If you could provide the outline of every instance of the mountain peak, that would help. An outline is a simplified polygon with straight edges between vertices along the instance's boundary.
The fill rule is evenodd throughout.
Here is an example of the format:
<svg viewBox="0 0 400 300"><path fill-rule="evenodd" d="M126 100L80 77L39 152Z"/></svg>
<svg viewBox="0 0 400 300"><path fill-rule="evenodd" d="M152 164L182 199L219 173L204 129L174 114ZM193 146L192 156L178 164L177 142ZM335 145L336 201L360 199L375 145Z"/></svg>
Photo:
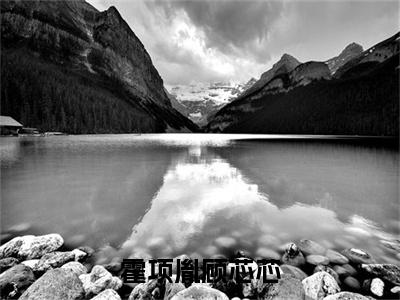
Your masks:
<svg viewBox="0 0 400 300"><path fill-rule="evenodd" d="M342 55L346 53L352 52L353 53L359 53L363 52L363 48L360 44L353 42L352 42L344 48L345 49L341 52L341 56Z"/></svg>

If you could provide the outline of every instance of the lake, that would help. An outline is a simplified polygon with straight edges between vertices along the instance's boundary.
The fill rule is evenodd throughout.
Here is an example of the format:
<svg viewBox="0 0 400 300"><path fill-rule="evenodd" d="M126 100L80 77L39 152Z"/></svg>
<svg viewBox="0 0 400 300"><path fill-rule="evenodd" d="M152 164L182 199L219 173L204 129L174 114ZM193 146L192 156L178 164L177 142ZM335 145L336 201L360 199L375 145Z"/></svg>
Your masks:
<svg viewBox="0 0 400 300"><path fill-rule="evenodd" d="M60 233L69 247L88 245L98 250L98 259L104 262L115 257L173 257L182 253L207 258L217 254L229 254L236 249L245 249L254 257L260 256L267 251L280 251L286 243L304 238L315 240L327 247L339 250L350 247L357 247L368 251L380 262L396 263L396 252L384 246L384 242L399 238L399 148L379 139L371 141L357 138L253 135L173 134L149 134L145 135L93 135L37 137L1 137L1 225L3 242L19 234L33 234Z"/></svg>

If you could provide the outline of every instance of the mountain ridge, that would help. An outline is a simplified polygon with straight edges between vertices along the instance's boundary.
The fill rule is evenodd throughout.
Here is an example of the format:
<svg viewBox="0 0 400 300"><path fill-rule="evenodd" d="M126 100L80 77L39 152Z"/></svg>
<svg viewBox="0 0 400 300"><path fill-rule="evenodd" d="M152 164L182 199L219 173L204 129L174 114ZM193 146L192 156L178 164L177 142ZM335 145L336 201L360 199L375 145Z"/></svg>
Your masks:
<svg viewBox="0 0 400 300"><path fill-rule="evenodd" d="M75 133L97 132L99 125L102 132L129 132L134 131L163 132L169 128L197 131L198 127L173 108L165 91L163 81L144 46L134 33L115 7L111 7L101 12L83 0L65 1L1 1L2 64L13 60L13 65L19 62L27 64L26 68L31 69L30 65L35 64L37 68L48 69L60 76L56 69L64 70L67 75L74 77L74 85L86 91L81 100L89 97L88 103L81 103L83 112L69 108L71 100L80 103L73 93L68 93L69 99L65 98L66 87L52 79L48 80L54 85L51 94L44 90L44 79L47 75L41 73L41 77L33 78L26 74L22 75L22 80L29 82L31 88L18 87L18 80L15 73L2 69L6 85L15 85L21 90L16 94L2 87L3 98L8 99L19 97L20 106L11 105L10 100L2 100L2 113L11 115L29 126L38 127L42 130L57 130ZM95 126L91 119L91 106L96 104L95 91L89 91L89 87L97 84L115 95L111 98L96 96L103 98L104 107L112 107L113 113L103 112L104 120ZM61 97L62 106L67 118L78 124L71 132L68 126L60 125L60 116L53 122L50 115L60 109L50 100L40 99L47 98ZM50 114L43 114L36 108L43 101L47 102ZM137 126L137 120L129 120L137 115L147 119L148 126ZM21 92L31 94L29 99L36 103L29 103L28 99L22 99ZM47 96L33 95L30 89L37 89ZM21 59L24 55L30 59ZM107 126L107 124L116 124L116 126ZM53 91L60 89L59 94Z"/></svg>

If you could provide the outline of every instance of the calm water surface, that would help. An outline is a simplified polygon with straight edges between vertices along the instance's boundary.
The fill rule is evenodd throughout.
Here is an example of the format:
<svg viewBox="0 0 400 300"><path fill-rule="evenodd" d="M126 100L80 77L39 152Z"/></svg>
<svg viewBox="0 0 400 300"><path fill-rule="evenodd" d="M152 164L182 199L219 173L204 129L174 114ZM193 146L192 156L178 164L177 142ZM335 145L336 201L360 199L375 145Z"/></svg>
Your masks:
<svg viewBox="0 0 400 300"><path fill-rule="evenodd" d="M399 231L399 153L397 148L356 143L341 140L327 141L323 139L276 139L277 136L164 134L160 135L114 135L1 138L1 227L3 242L15 234L41 234L55 232L61 233L70 247L86 244L99 249L99 259L106 260L115 256L172 257L182 253L208 257L218 253L228 254L234 249L246 249L254 256L260 255L264 249L280 250L285 243L303 238L313 239L328 247L340 250L347 247L359 247L370 252L382 262L396 261L395 253L383 246L382 241L397 239Z"/></svg>

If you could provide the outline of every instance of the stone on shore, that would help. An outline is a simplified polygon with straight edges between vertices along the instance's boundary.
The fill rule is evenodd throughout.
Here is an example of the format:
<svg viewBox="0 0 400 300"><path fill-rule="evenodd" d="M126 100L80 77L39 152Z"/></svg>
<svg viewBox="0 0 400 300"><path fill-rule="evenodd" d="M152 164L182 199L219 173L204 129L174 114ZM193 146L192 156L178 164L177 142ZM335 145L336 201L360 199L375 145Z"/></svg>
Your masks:
<svg viewBox="0 0 400 300"><path fill-rule="evenodd" d="M371 298L363 296L363 295L357 293L347 292L340 292L333 295L330 295L322 299L325 300L371 300Z"/></svg>
<svg viewBox="0 0 400 300"><path fill-rule="evenodd" d="M0 274L0 294L4 297L10 298L23 293L35 280L35 277L31 268L21 264L19 264L14 266Z"/></svg>
<svg viewBox="0 0 400 300"><path fill-rule="evenodd" d="M320 300L329 295L332 295L340 292L340 288L338 284L334 278L327 272L322 271L314 274L306 278L302 282L305 291L306 299Z"/></svg>
<svg viewBox="0 0 400 300"><path fill-rule="evenodd" d="M342 251L342 254L349 259L349 261L355 264L371 264L375 263L375 260L370 254L363 250L354 248L349 248L351 249L346 249Z"/></svg>
<svg viewBox="0 0 400 300"><path fill-rule="evenodd" d="M302 239L298 244L298 246L301 252L305 255L324 255L327 249L318 243L311 240L306 239Z"/></svg>
<svg viewBox="0 0 400 300"><path fill-rule="evenodd" d="M313 273L318 273L316 272L324 271L331 275L336 281L339 285L340 283L339 276L333 269L328 266L323 265L319 265L315 267Z"/></svg>
<svg viewBox="0 0 400 300"><path fill-rule="evenodd" d="M69 270L76 274L78 276L83 275L81 274L86 274L88 270L87 269L85 266L80 263L75 261L71 261L61 266L62 269Z"/></svg>
<svg viewBox="0 0 400 300"><path fill-rule="evenodd" d="M164 300L169 300L175 295L186 288L184 284L182 283L177 283L173 282L171 283L167 280L166 279L165 291Z"/></svg>
<svg viewBox="0 0 400 300"><path fill-rule="evenodd" d="M228 296L216 289L209 287L205 285L196 284L189 287L179 292L174 296L170 299L173 300L187 300L191 299L202 300L207 300L211 299L216 300L229 300Z"/></svg>
<svg viewBox="0 0 400 300"><path fill-rule="evenodd" d="M391 283L394 285L400 285L400 267L396 265L390 264L362 264L361 267L365 272L371 275L378 277Z"/></svg>
<svg viewBox="0 0 400 300"><path fill-rule="evenodd" d="M303 255L299 250L299 249L296 244L292 243L291 243L286 246L285 251L281 259L281 263L291 265L297 267L301 266L305 264L305 259Z"/></svg>
<svg viewBox="0 0 400 300"><path fill-rule="evenodd" d="M382 297L384 293L385 284L384 283L380 278L374 278L372 279L368 279L364 281L363 285L363 289L368 292L375 296L380 297Z"/></svg>
<svg viewBox="0 0 400 300"><path fill-rule="evenodd" d="M74 261L75 257L73 253L71 251L67 252L61 252L55 251L57 252L48 253L42 256L35 266L34 269L35 272L44 272L50 269L60 267L68 262L73 261Z"/></svg>
<svg viewBox="0 0 400 300"><path fill-rule="evenodd" d="M44 300L42 299L51 300L75 300L84 298L84 292L82 284L77 275L71 271L58 268L48 271L31 285L22 295L19 299L22 300Z"/></svg>
<svg viewBox="0 0 400 300"><path fill-rule="evenodd" d="M348 288L349 290L358 291L361 289L361 285L359 281L355 278L355 277L349 276L345 278L343 282Z"/></svg>
<svg viewBox="0 0 400 300"><path fill-rule="evenodd" d="M11 257L6 258L0 259L0 273L1 273L10 268L18 264L20 264L19 263L18 259Z"/></svg>
<svg viewBox="0 0 400 300"><path fill-rule="evenodd" d="M320 265L328 265L329 263L329 259L327 257L320 255L316 255L316 254L314 255L309 255L306 257L306 261L307 263L315 266Z"/></svg>
<svg viewBox="0 0 400 300"><path fill-rule="evenodd" d="M293 276L301 281L307 277L307 274L300 269L300 268L293 266L284 264L284 265L279 266L284 274L288 274Z"/></svg>
<svg viewBox="0 0 400 300"><path fill-rule="evenodd" d="M92 295L96 295L103 291L103 290L110 289L118 290L122 285L122 282L120 278L113 276L103 266L97 265L92 269L90 274L83 274L79 276L80 281L81 279L86 296Z"/></svg>
<svg viewBox="0 0 400 300"><path fill-rule="evenodd" d="M105 290L90 300L121 300L120 296L118 294L115 290L111 289L107 289Z"/></svg>
<svg viewBox="0 0 400 300"><path fill-rule="evenodd" d="M89 255L85 252L79 249L75 249L71 251L74 256L74 260L77 261L81 261Z"/></svg>
<svg viewBox="0 0 400 300"><path fill-rule="evenodd" d="M300 280L290 275L283 274L282 278L276 283L264 283L261 281L259 281L258 288L258 299L271 300L280 300L284 299L299 300L304 300L305 294L302 283Z"/></svg>
<svg viewBox="0 0 400 300"><path fill-rule="evenodd" d="M15 257L22 260L26 260L38 258L42 257L44 254L52 252L56 250L62 246L64 242L63 238L58 234L50 234L46 235L38 236L28 235L14 238L0 247L0 258Z"/></svg>
<svg viewBox="0 0 400 300"><path fill-rule="evenodd" d="M145 283L140 283L135 286L130 295L128 299L129 300L149 300L154 298L153 295L157 287L157 279L153 279Z"/></svg>
<svg viewBox="0 0 400 300"><path fill-rule="evenodd" d="M325 256L329 259L330 263L335 264L344 265L342 264L347 264L349 261L349 259L343 255L336 251L329 249L328 249L325 254Z"/></svg>

